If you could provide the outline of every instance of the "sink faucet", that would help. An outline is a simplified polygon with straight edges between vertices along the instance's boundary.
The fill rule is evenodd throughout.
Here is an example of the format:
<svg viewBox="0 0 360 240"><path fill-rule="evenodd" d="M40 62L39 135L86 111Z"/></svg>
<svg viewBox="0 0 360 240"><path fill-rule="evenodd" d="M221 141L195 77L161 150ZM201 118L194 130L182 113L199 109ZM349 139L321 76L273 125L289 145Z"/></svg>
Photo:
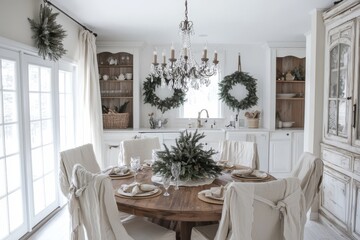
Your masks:
<svg viewBox="0 0 360 240"><path fill-rule="evenodd" d="M206 109L202 109L199 113L198 111L197 126L197 128L202 128L203 126L201 123L201 115L202 111L205 111L207 116L205 117L209 118L209 115L207 110ZM207 120L204 121L207 122Z"/></svg>

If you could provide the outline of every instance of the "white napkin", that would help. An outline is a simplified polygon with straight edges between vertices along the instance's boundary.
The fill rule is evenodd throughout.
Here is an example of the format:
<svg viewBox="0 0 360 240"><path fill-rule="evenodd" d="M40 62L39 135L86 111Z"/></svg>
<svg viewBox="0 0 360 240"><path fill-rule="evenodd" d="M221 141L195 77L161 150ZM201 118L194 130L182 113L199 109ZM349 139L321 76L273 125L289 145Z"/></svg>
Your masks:
<svg viewBox="0 0 360 240"><path fill-rule="evenodd" d="M253 175L259 178L266 178L267 177L267 173L259 171L260 170L255 170L250 174Z"/></svg>
<svg viewBox="0 0 360 240"><path fill-rule="evenodd" d="M131 196L136 196L134 195L142 193L146 192L149 192L154 190L158 188L155 185L149 184L131 183L133 184L124 184L120 187L122 191L126 193L130 193Z"/></svg>
<svg viewBox="0 0 360 240"><path fill-rule="evenodd" d="M221 187L211 187L209 190L205 190L205 195L206 197L215 199L220 200L224 200L224 186L219 186Z"/></svg>
<svg viewBox="0 0 360 240"><path fill-rule="evenodd" d="M110 170L109 175L121 175L119 176L127 174L130 170L130 169L125 166L123 167L114 167L111 169Z"/></svg>
<svg viewBox="0 0 360 240"><path fill-rule="evenodd" d="M245 168L247 169L241 169L233 170L232 173L234 175L242 175L251 174L254 170L250 168Z"/></svg>

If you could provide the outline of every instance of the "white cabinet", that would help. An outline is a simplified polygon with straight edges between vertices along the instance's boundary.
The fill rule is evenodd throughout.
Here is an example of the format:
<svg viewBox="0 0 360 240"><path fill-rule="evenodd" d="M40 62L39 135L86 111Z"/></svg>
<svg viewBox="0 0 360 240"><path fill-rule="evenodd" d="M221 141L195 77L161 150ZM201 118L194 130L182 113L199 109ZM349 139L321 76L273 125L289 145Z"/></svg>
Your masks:
<svg viewBox="0 0 360 240"><path fill-rule="evenodd" d="M171 147L176 145L176 140L180 135L180 131L178 132L142 132L141 134L141 138L158 137L160 142L161 149L165 149L164 144L170 149Z"/></svg>
<svg viewBox="0 0 360 240"><path fill-rule="evenodd" d="M204 150L214 149L215 151L219 151L219 143L225 139L225 131L221 130L200 130L197 132L202 133L204 133L205 137L199 141L204 144ZM188 131L193 133L196 131L192 130Z"/></svg>
<svg viewBox="0 0 360 240"><path fill-rule="evenodd" d="M349 209L350 185L350 177L347 176L330 168L325 166L324 171L322 184L321 191L321 209L324 214L330 217L331 220L338 224L342 228L346 231L348 224Z"/></svg>
<svg viewBox="0 0 360 240"><path fill-rule="evenodd" d="M278 131L270 133L269 154L269 173L277 177L286 177L290 175L292 168L292 133L285 131Z"/></svg>
<svg viewBox="0 0 360 240"><path fill-rule="evenodd" d="M229 140L238 141L242 141L255 142L257 145L258 154L259 158L259 162L260 164L259 169L267 172L269 168L267 167L269 166L268 162L269 148L269 133L267 132L256 132L232 131L228 131L226 134L226 139Z"/></svg>
<svg viewBox="0 0 360 240"><path fill-rule="evenodd" d="M360 71L360 1L344 1L323 14L326 35L325 40L324 71L324 96L323 129L322 158L326 166L323 178L323 186L321 189L321 198L320 211L324 216L347 234L351 235L355 238L360 239L360 219L358 210L359 194L360 167L359 158L360 149L359 112L359 98L360 86L359 81Z"/></svg>
<svg viewBox="0 0 360 240"><path fill-rule="evenodd" d="M304 151L304 132L293 132L292 135L292 150L293 168L296 166L299 160L301 155Z"/></svg>
<svg viewBox="0 0 360 240"><path fill-rule="evenodd" d="M124 140L140 138L140 134L138 132L134 131L104 131L104 140L103 153L105 157L105 161L104 162L105 166L103 167L113 166L118 164L118 159L120 142Z"/></svg>

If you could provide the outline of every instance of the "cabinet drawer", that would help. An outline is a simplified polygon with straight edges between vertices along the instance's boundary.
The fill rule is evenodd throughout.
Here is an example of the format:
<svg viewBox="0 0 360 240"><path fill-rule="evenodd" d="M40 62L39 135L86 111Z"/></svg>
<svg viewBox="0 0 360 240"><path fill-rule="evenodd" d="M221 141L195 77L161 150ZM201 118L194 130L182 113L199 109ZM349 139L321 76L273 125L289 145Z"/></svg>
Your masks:
<svg viewBox="0 0 360 240"><path fill-rule="evenodd" d="M328 168L325 168L323 176L322 188L321 197L321 206L334 216L344 224L346 224L348 215L349 196L350 186L350 177L347 176L335 171Z"/></svg>
<svg viewBox="0 0 360 240"><path fill-rule="evenodd" d="M322 152L322 159L325 161L329 162L346 170L351 170L351 156L348 156L343 154L339 152L334 151L329 149L323 149Z"/></svg>
<svg viewBox="0 0 360 240"><path fill-rule="evenodd" d="M291 132L281 131L277 132L272 132L270 135L270 141L275 140L291 140Z"/></svg>

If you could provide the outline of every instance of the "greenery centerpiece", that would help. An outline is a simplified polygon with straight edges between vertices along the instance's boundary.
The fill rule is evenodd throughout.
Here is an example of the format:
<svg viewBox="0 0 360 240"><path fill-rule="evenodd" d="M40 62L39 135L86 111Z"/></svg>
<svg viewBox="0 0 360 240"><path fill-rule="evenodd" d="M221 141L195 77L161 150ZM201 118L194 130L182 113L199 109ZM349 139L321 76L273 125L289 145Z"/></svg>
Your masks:
<svg viewBox="0 0 360 240"><path fill-rule="evenodd" d="M152 167L154 173L167 176L172 176L171 167L173 162L181 162L181 169L179 179L183 181L191 180L195 180L205 178L214 178L221 174L221 169L215 162L212 158L212 156L217 153L214 149L206 150L203 149L203 143L198 142L205 137L204 133L200 134L197 130L193 133L187 131L181 132L180 137L176 141L176 146L171 146L170 150L164 143L165 151L158 151L158 156L159 160L154 163Z"/></svg>

